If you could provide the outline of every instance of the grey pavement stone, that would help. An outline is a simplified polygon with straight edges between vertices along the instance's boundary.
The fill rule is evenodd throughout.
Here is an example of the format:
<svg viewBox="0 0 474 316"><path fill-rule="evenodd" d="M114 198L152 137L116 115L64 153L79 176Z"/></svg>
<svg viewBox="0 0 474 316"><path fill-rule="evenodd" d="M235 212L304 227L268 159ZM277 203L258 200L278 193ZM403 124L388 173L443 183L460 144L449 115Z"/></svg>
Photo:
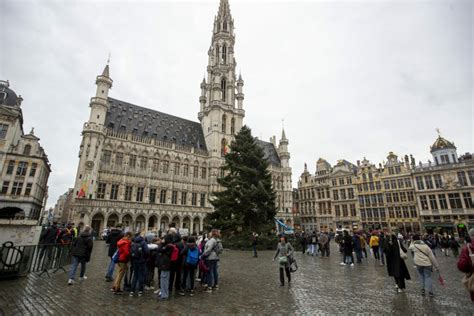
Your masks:
<svg viewBox="0 0 474 316"><path fill-rule="evenodd" d="M407 262L413 280L407 282L407 292L402 294L396 294L394 279L388 277L385 266L379 266L375 260L370 258L352 267L339 265L341 258L333 244L331 258L311 257L297 252L296 257L300 269L292 275L292 286L279 287L278 263L272 262L273 251L259 252L259 258L252 258L252 252L227 251L223 254L220 267L220 290L211 294L198 290L194 297L181 297L177 295L168 301L157 301L152 291L147 291L143 297L115 296L109 291L111 284L103 281L108 262L105 243L95 242L93 255L86 272L88 279L71 286L67 286L67 275L62 272L56 273L50 278L33 274L25 278L0 282L0 311L7 315L97 315L194 314L299 314L375 314L474 315L474 306L461 283L462 273L457 272L456 261L453 257L445 257L438 253L438 259L447 284L445 288L440 287L436 278L434 282L435 298L421 297L416 273L410 257Z"/></svg>

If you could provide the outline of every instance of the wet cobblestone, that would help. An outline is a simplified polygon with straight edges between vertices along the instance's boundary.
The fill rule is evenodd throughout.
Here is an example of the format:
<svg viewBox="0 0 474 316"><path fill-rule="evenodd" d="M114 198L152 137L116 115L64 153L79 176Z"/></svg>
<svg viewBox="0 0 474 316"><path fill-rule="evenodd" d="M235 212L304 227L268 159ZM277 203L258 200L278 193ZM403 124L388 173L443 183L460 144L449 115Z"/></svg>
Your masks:
<svg viewBox="0 0 474 316"><path fill-rule="evenodd" d="M437 256L447 285L442 289L435 278L434 283L435 297L431 299L420 295L416 272L412 268L411 257L407 263L413 280L407 282L407 292L402 294L396 294L393 279L388 277L384 266L380 266L371 258L353 267L339 267L340 257L334 246L331 258L312 257L296 253L299 269L294 275L291 286L280 287L278 277L278 265L272 261L273 251L260 252L258 258L252 258L251 252L226 251L222 257L220 269L220 289L212 294L198 291L194 297L181 297L177 295L168 301L157 301L152 291L147 291L143 297L113 296L109 290L111 284L103 281L108 262L106 255L106 248L103 242L96 242L92 258L86 273L88 279L71 286L67 286L67 275L61 271L48 277L33 274L28 277L0 282L0 311L7 315L62 315L71 314L78 315L181 314L337 314L377 314L474 315L474 307L461 283L462 275L456 268L456 260L452 257Z"/></svg>

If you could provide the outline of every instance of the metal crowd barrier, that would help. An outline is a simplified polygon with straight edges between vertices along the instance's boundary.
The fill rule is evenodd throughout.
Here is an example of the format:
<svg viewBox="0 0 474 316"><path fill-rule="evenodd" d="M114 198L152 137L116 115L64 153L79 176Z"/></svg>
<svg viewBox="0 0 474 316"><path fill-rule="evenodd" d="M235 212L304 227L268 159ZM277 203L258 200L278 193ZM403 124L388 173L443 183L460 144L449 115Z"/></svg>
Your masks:
<svg viewBox="0 0 474 316"><path fill-rule="evenodd" d="M72 244L48 244L25 246L14 246L12 242L7 242L0 246L0 279L17 277L26 275L29 273L39 273L40 276L46 273L49 277L49 272L51 269L55 273L60 270L67 271L63 268L71 263L71 254Z"/></svg>

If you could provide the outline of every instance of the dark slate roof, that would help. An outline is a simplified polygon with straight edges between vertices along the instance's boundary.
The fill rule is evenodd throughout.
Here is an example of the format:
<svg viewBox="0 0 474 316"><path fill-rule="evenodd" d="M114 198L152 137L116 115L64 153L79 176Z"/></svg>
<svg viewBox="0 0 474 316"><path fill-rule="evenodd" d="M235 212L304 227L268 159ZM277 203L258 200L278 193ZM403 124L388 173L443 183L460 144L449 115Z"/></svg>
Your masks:
<svg viewBox="0 0 474 316"><path fill-rule="evenodd" d="M105 126L115 131L129 133L139 136L151 137L161 141L173 142L180 145L191 146L198 149L207 150L202 128L200 122L195 122L171 115L118 100L109 97L108 100L110 105L106 117Z"/></svg>
<svg viewBox="0 0 474 316"><path fill-rule="evenodd" d="M0 83L0 94L1 92L0 99L0 104L5 105L12 107L16 106L17 104L17 100L18 98L16 94L13 90L9 88L9 84L8 81L3 81L3 79Z"/></svg>
<svg viewBox="0 0 474 316"><path fill-rule="evenodd" d="M263 149L265 159L267 159L269 163L273 165L280 166L281 162L275 147L272 143L263 141L258 139L256 139L257 145Z"/></svg>

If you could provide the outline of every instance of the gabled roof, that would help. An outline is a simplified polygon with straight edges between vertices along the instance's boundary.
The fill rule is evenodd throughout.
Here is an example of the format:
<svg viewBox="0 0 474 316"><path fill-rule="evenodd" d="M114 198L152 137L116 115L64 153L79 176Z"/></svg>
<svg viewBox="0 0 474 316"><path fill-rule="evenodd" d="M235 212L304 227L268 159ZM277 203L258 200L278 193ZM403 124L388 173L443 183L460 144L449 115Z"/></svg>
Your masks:
<svg viewBox="0 0 474 316"><path fill-rule="evenodd" d="M185 119L147 108L142 107L123 101L108 97L109 107L106 117L105 126L115 131L133 134L139 136L150 137L162 141L172 142L179 145L190 146L198 149L207 150L202 128L200 122L195 122Z"/></svg>
<svg viewBox="0 0 474 316"><path fill-rule="evenodd" d="M281 162L275 147L272 143L256 139L256 142L259 147L264 151L264 157L271 165L280 166Z"/></svg>

